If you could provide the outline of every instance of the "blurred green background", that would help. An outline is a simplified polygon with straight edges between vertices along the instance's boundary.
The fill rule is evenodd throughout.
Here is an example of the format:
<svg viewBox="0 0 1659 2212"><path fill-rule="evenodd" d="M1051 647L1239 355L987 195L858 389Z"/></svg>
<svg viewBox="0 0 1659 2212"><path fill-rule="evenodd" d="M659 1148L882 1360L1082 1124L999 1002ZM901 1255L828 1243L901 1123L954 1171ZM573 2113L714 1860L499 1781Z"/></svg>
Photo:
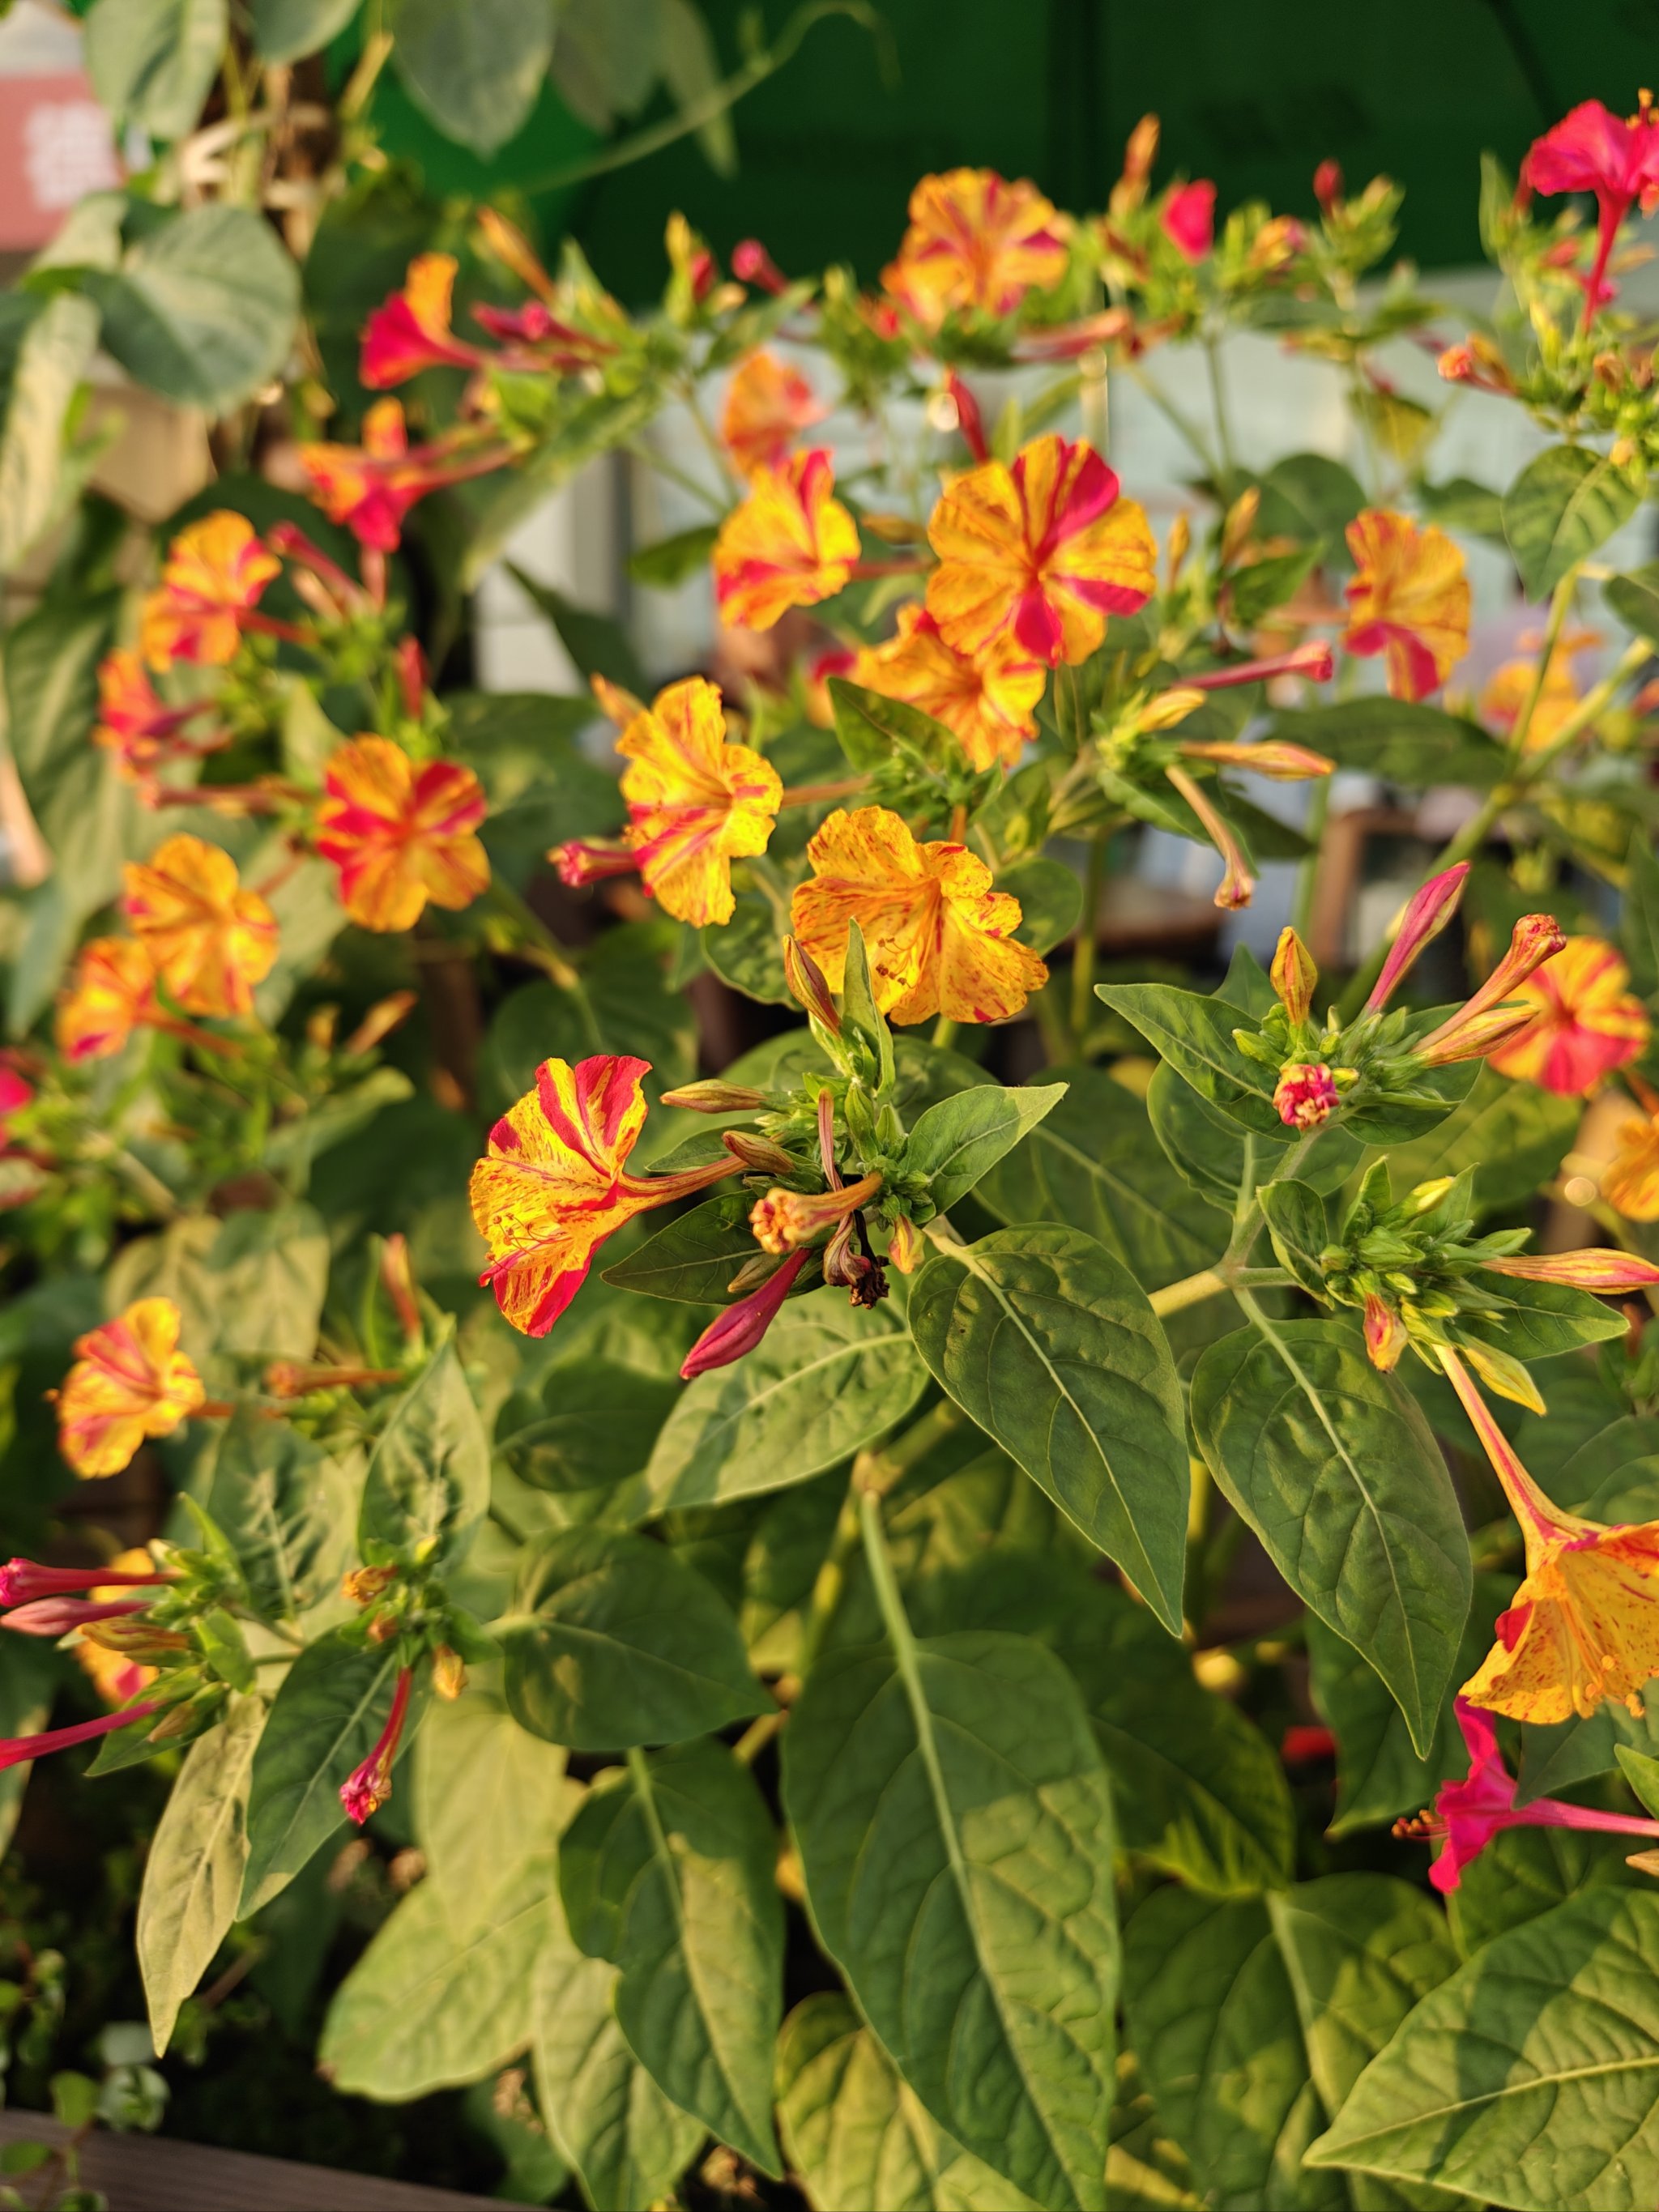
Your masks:
<svg viewBox="0 0 1659 2212"><path fill-rule="evenodd" d="M636 165L537 203L550 232L568 224L613 290L636 303L661 288L663 211L679 206L723 254L739 237L758 234L792 274L850 257L862 279L873 279L898 242L908 189L921 173L966 162L1033 179L1064 207L1100 207L1117 173L1127 131L1149 109L1164 119L1158 181L1180 171L1215 179L1222 207L1259 195L1282 212L1312 212L1312 170L1328 155L1339 160L1352 188L1384 169L1407 187L1401 248L1430 269L1479 261L1476 211L1480 154L1489 149L1513 169L1531 139L1577 100L1595 95L1627 113L1643 82L1659 81L1659 0L1593 0L1566 13L1555 0L1382 0L1369 9L1298 0L886 0L878 8L891 38L888 70L869 33L848 18L820 22L792 61L733 111L740 166L732 179L717 177L690 138ZM380 117L391 149L416 157L437 191L533 183L598 142L547 90L526 128L488 165L444 143L391 86ZM739 63L738 21L754 0L702 0L726 69ZM792 0L764 0L758 11L774 34L793 14ZM631 127L669 114L661 100Z"/></svg>

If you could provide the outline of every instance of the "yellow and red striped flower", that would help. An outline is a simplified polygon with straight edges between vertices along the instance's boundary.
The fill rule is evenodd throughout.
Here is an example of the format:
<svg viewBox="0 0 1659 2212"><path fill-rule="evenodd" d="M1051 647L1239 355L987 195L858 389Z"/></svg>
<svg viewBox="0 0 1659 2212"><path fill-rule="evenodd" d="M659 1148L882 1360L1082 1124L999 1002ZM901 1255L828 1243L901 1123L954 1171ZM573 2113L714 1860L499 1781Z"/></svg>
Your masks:
<svg viewBox="0 0 1659 2212"><path fill-rule="evenodd" d="M492 1289L501 1313L514 1328L531 1336L544 1335L582 1286L599 1245L634 1215L697 1190L738 1170L732 1158L688 1171L642 1179L628 1176L624 1165L641 1132L647 1109L641 1082L650 1063L629 1056L597 1055L574 1065L556 1057L541 1064L535 1085L491 1129L486 1155L473 1170L470 1195L473 1219L489 1247L489 1262L480 1280Z"/></svg>
<svg viewBox="0 0 1659 2212"><path fill-rule="evenodd" d="M728 386L720 419L720 435L739 473L749 478L758 467L782 470L797 438L830 412L808 380L799 371L762 348L745 356L736 367Z"/></svg>
<svg viewBox="0 0 1659 2212"><path fill-rule="evenodd" d="M196 757L204 748L182 734L185 724L211 708L206 701L170 708L155 694L139 653L123 647L106 654L98 668L99 714L93 732L94 743L112 754L118 773L126 780L143 786L153 781L156 770L169 759Z"/></svg>
<svg viewBox="0 0 1659 2212"><path fill-rule="evenodd" d="M781 799L781 781L771 765L749 747L726 741L720 694L716 685L695 677L662 690L651 707L629 720L617 744L629 763L621 783L629 814L629 842L645 886L675 918L697 927L731 921L735 906L731 884L731 860L765 852Z"/></svg>
<svg viewBox="0 0 1659 2212"><path fill-rule="evenodd" d="M279 930L265 898L241 888L235 863L225 851L187 834L167 839L147 863L129 863L124 872L123 908L163 986L185 1012L212 1016L245 1016L252 1011L252 988L269 973L276 957Z"/></svg>
<svg viewBox="0 0 1659 2212"><path fill-rule="evenodd" d="M1659 1220L1659 1097L1638 1079L1632 1079L1644 1111L1627 1116L1614 1133L1614 1152L1601 1178L1601 1195L1626 1218L1640 1222Z"/></svg>
<svg viewBox="0 0 1659 2212"><path fill-rule="evenodd" d="M1025 654L1050 665L1082 661L1101 644L1108 614L1131 614L1146 604L1155 585L1156 547L1143 509L1132 500L1120 498L1118 477L1091 446L1048 434L1023 449L1012 466L994 459L957 477L943 495L929 523L929 538L940 563L927 580L927 605L945 641L961 654L975 657L1006 632Z"/></svg>
<svg viewBox="0 0 1659 2212"><path fill-rule="evenodd" d="M510 458L509 447L489 433L464 426L427 445L410 447L403 408L394 398L373 404L364 415L360 447L325 442L303 445L298 452L313 498L332 521L348 527L365 549L387 554L398 547L404 517L416 501L435 489L497 469Z"/></svg>
<svg viewBox="0 0 1659 2212"><path fill-rule="evenodd" d="M1385 655L1388 692L1396 698L1419 702L1443 682L1468 649L1471 600L1462 552L1446 534L1431 523L1419 526L1403 513L1370 508L1348 526L1346 536L1357 570L1346 589L1350 618L1342 642L1349 653L1363 657Z"/></svg>
<svg viewBox="0 0 1659 2212"><path fill-rule="evenodd" d="M116 1318L75 1340L73 1364L57 1396L59 1448L70 1465L84 1479L112 1475L126 1467L145 1438L168 1435L205 1401L204 1389L191 1361L178 1348L183 1318L176 1304L164 1297L139 1299Z"/></svg>
<svg viewBox="0 0 1659 2212"><path fill-rule="evenodd" d="M228 664L238 651L245 617L255 608L266 586L280 572L280 563L261 542L245 516L222 509L188 526L173 540L163 565L161 584L146 599L141 618L141 648L144 660L160 671L177 662L216 665Z"/></svg>
<svg viewBox="0 0 1659 2212"><path fill-rule="evenodd" d="M937 329L949 313L966 312L1000 318L1015 311L1030 290L1052 289L1064 276L1068 257L1063 218L1030 181L1008 182L991 170L957 169L921 178L911 193L908 225L896 259L883 273L884 289L927 329Z"/></svg>
<svg viewBox="0 0 1659 2212"><path fill-rule="evenodd" d="M145 945L135 939L106 937L89 941L82 951L74 972L58 998L54 1034L59 1048L73 1065L114 1055L125 1048L135 1027L149 1024L158 1014L155 967Z"/></svg>
<svg viewBox="0 0 1659 2212"><path fill-rule="evenodd" d="M910 602L899 609L897 636L858 655L854 672L856 682L883 695L916 707L953 731L976 769L1012 765L1036 730L1035 712L1047 682L1046 666L1023 647L1010 629L999 635L975 656L960 653L945 641L935 619L924 607Z"/></svg>
<svg viewBox="0 0 1659 2212"><path fill-rule="evenodd" d="M1651 1029L1644 1003L1629 991L1629 970L1613 946L1592 937L1574 937L1508 995L1534 1010L1533 1019L1489 1055L1492 1065L1502 1074L1534 1082L1561 1096L1579 1096L1595 1090L1607 1074L1643 1052Z"/></svg>
<svg viewBox="0 0 1659 2212"><path fill-rule="evenodd" d="M885 808L832 811L806 848L814 875L795 889L791 907L794 934L834 988L841 988L851 923L858 921L867 949L877 1004L897 1023L917 1023L940 1012L955 1021L991 1022L1010 1018L1046 982L1048 970L1038 956L1013 938L1023 915L1017 898L994 890L986 863L958 842L918 842L902 817Z"/></svg>
<svg viewBox="0 0 1659 2212"><path fill-rule="evenodd" d="M368 389L384 389L400 383L422 370L434 366L477 367L485 357L481 349L458 339L452 330L452 301L458 264L453 255L427 252L410 263L404 288L372 313L364 329L360 366L360 380Z"/></svg>
<svg viewBox="0 0 1659 2212"><path fill-rule="evenodd" d="M833 459L826 450L817 448L792 455L781 470L759 465L754 471L748 496L723 523L712 556L718 605L722 619L730 625L757 629L770 629L789 608L814 605L840 592L850 579L861 548L852 514L835 498Z"/></svg>
<svg viewBox="0 0 1659 2212"><path fill-rule="evenodd" d="M485 796L473 771L454 762L434 761L418 768L401 747L381 737L361 736L335 750L325 769L325 795L318 813L317 851L338 870L340 901L352 921L372 932L395 932L410 929L429 902L453 911L465 908L489 886L489 859L476 833L488 812Z"/></svg>

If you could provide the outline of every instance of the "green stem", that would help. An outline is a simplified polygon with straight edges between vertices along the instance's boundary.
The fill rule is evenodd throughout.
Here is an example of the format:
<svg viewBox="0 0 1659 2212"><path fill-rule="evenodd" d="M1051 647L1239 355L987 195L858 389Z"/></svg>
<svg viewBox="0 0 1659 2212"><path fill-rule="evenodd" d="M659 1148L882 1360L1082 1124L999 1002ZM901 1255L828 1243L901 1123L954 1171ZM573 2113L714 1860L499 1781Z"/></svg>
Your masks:
<svg viewBox="0 0 1659 2212"><path fill-rule="evenodd" d="M1320 778L1311 793L1304 830L1310 848L1299 864L1291 921L1300 937L1307 937L1316 891L1322 844L1329 812L1332 778L1328 775Z"/></svg>
<svg viewBox="0 0 1659 2212"><path fill-rule="evenodd" d="M1079 1057L1083 1057L1091 1010L1091 997L1097 955L1100 905L1104 884L1106 853L1109 832L1097 829L1091 841L1084 890L1083 908L1076 939L1073 967L1071 1020Z"/></svg>
<svg viewBox="0 0 1659 2212"><path fill-rule="evenodd" d="M1218 479L1221 472L1217 458L1198 426L1182 411L1140 364L1132 362L1126 364L1131 377L1185 440L1208 474Z"/></svg>
<svg viewBox="0 0 1659 2212"><path fill-rule="evenodd" d="M1221 489L1224 498L1231 500L1232 482L1237 471L1227 413L1224 374L1218 341L1212 333L1204 341L1221 471Z"/></svg>
<svg viewBox="0 0 1659 2212"><path fill-rule="evenodd" d="M1526 739L1547 679L1547 672L1576 592L1579 572L1574 567L1559 580L1553 595L1542 647L1536 659L1530 686L1512 726L1507 748L1509 766L1511 772L1524 755Z"/></svg>
<svg viewBox="0 0 1659 2212"><path fill-rule="evenodd" d="M957 1022L940 1015L931 1035L931 1042L935 1048L948 1048L953 1045L960 1027Z"/></svg>

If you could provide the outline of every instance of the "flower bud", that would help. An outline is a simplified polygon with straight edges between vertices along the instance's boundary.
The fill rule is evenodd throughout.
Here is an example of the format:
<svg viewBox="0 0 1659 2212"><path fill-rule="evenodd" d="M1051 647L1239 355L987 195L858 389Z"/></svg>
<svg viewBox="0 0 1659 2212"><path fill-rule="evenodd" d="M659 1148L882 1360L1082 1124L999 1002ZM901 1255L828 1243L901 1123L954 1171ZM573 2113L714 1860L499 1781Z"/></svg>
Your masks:
<svg viewBox="0 0 1659 2212"><path fill-rule="evenodd" d="M342 1048L347 1056L360 1056L367 1054L400 1025L417 1002L418 994L413 990L398 990L373 1005Z"/></svg>
<svg viewBox="0 0 1659 2212"><path fill-rule="evenodd" d="M1413 1187L1402 1202L1401 1212L1407 1218L1416 1218L1432 1210L1453 1187L1457 1178L1450 1175L1422 1182Z"/></svg>
<svg viewBox="0 0 1659 2212"><path fill-rule="evenodd" d="M143 1661L191 1649L190 1638L181 1632L158 1627L146 1620L107 1618L83 1625L80 1632L84 1640L129 1657Z"/></svg>
<svg viewBox="0 0 1659 2212"><path fill-rule="evenodd" d="M1485 1383L1498 1394L1540 1415L1547 1411L1544 1399L1526 1367L1512 1355L1478 1341L1468 1341L1459 1347L1463 1358Z"/></svg>
<svg viewBox="0 0 1659 2212"><path fill-rule="evenodd" d="M1140 709L1135 719L1142 732L1155 733L1176 726L1204 703L1203 692L1194 685L1179 685L1155 696Z"/></svg>
<svg viewBox="0 0 1659 2212"><path fill-rule="evenodd" d="M571 840L550 850L546 857L552 862L561 880L567 887L581 888L605 878L636 872L637 860L631 848L617 841Z"/></svg>
<svg viewBox="0 0 1659 2212"><path fill-rule="evenodd" d="M757 1347L789 1293L809 1255L804 1250L794 1252L770 1271L766 1280L751 1293L725 1310L698 1338L682 1364L681 1376L687 1380L712 1369L732 1364Z"/></svg>
<svg viewBox="0 0 1659 2212"><path fill-rule="evenodd" d="M1340 165L1334 159L1327 158L1318 164L1314 173L1313 190L1316 202L1328 220L1334 220L1342 205L1344 180Z"/></svg>
<svg viewBox="0 0 1659 2212"><path fill-rule="evenodd" d="M787 1150L765 1136L753 1131L739 1129L722 1132L721 1145L746 1171L776 1176L792 1176L802 1173L802 1165Z"/></svg>
<svg viewBox="0 0 1659 2212"><path fill-rule="evenodd" d="M1498 1258L1483 1263L1488 1272L1526 1280L1563 1285L1603 1295L1614 1295L1659 1285L1659 1267L1635 1255L1617 1250L1590 1249L1547 1255Z"/></svg>
<svg viewBox="0 0 1659 2212"><path fill-rule="evenodd" d="M705 1114L726 1114L757 1110L767 1103L766 1094L757 1090L717 1080L702 1080L662 1093L660 1104Z"/></svg>
<svg viewBox="0 0 1659 2212"><path fill-rule="evenodd" d="M1449 1022L1413 1049L1413 1056L1423 1066L1441 1066L1485 1057L1530 1024L1536 1014L1532 1007L1498 1007L1487 1010L1469 1021Z"/></svg>
<svg viewBox="0 0 1659 2212"><path fill-rule="evenodd" d="M879 1191L884 1178L876 1172L842 1189L808 1194L774 1188L757 1200L750 1215L750 1230L764 1250L781 1254L811 1242L818 1235L835 1227Z"/></svg>
<svg viewBox="0 0 1659 2212"><path fill-rule="evenodd" d="M1472 1050L1468 1045L1471 1031L1486 1036L1483 1018L1510 998L1521 983L1562 950L1567 940L1565 933L1553 916L1539 914L1522 917L1515 925L1510 947L1490 975L1462 1007L1415 1048L1416 1055L1431 1065L1447 1064L1448 1060L1482 1056L1503 1039L1492 1036ZM1527 1009L1511 1030L1532 1019L1535 1009Z"/></svg>
<svg viewBox="0 0 1659 2212"><path fill-rule="evenodd" d="M389 1614L380 1614L372 1618L368 1624L366 1632L368 1642L374 1645L380 1645L393 1640L399 1632L398 1621Z"/></svg>
<svg viewBox="0 0 1659 2212"><path fill-rule="evenodd" d="M773 1255L758 1252L742 1263L726 1286L728 1292L735 1296L741 1296L758 1288L771 1279L776 1271Z"/></svg>
<svg viewBox="0 0 1659 2212"><path fill-rule="evenodd" d="M1224 741L1188 741L1182 742L1179 750L1186 757L1237 767L1273 781L1292 781L1318 780L1334 773L1334 762L1307 748L1286 742L1269 740L1249 744Z"/></svg>
<svg viewBox="0 0 1659 2212"><path fill-rule="evenodd" d="M1170 527L1166 544L1166 593L1175 590L1189 551L1191 544L1191 524L1185 509L1177 514Z"/></svg>
<svg viewBox="0 0 1659 2212"><path fill-rule="evenodd" d="M1308 1019L1318 974L1316 963L1294 927L1287 925L1281 932L1270 970L1270 981L1291 1022L1299 1024Z"/></svg>
<svg viewBox="0 0 1659 2212"><path fill-rule="evenodd" d="M907 1276L914 1273L922 1258L922 1241L914 1224L908 1216L902 1216L891 1231L887 1256L890 1264Z"/></svg>
<svg viewBox="0 0 1659 2212"><path fill-rule="evenodd" d="M1224 564L1231 567L1235 564L1249 541L1259 514L1261 494L1257 487L1250 486L1236 499L1227 511L1223 523L1221 552Z"/></svg>
<svg viewBox="0 0 1659 2212"><path fill-rule="evenodd" d="M146 1596L118 1601L100 1601L61 1595L33 1600L0 1616L0 1627L34 1636L59 1638L77 1628L143 1612L149 1601Z"/></svg>
<svg viewBox="0 0 1659 2212"><path fill-rule="evenodd" d="M764 246L757 240L745 238L733 247L731 256L732 275L744 283L756 285L776 297L787 289L787 281L773 260Z"/></svg>
<svg viewBox="0 0 1659 2212"><path fill-rule="evenodd" d="M146 1741L154 1744L161 1744L185 1736L196 1723L198 1714L193 1700L187 1700L171 1707L148 1733Z"/></svg>
<svg viewBox="0 0 1659 2212"><path fill-rule="evenodd" d="M808 1014L833 1035L841 1033L841 1018L824 975L814 959L793 935L785 935L782 943L782 957L786 980L792 994Z"/></svg>
<svg viewBox="0 0 1659 2212"><path fill-rule="evenodd" d="M1337 1109L1340 1099L1329 1068L1320 1064L1288 1063L1282 1068L1273 1102L1283 1124L1304 1132L1321 1127Z"/></svg>
<svg viewBox="0 0 1659 2212"><path fill-rule="evenodd" d="M433 1653L432 1684L434 1693L447 1702L453 1702L460 1696L467 1683L467 1669L459 1655L446 1644L436 1647Z"/></svg>
<svg viewBox="0 0 1659 2212"><path fill-rule="evenodd" d="M1460 862L1433 878L1418 891L1406 907L1384 965L1364 1006L1367 1012L1381 1011L1425 947L1451 921L1460 902L1470 863Z"/></svg>
<svg viewBox="0 0 1659 2212"><path fill-rule="evenodd" d="M1334 671L1334 655L1330 644L1322 641L1308 641L1279 655L1241 662L1182 678L1192 688L1204 691L1263 682L1282 675L1295 675L1319 684L1329 681Z"/></svg>
<svg viewBox="0 0 1659 2212"><path fill-rule="evenodd" d="M1364 1304L1364 1334L1368 1357L1372 1366L1386 1373L1396 1365L1407 1345L1407 1334L1403 1321L1380 1297L1368 1292Z"/></svg>

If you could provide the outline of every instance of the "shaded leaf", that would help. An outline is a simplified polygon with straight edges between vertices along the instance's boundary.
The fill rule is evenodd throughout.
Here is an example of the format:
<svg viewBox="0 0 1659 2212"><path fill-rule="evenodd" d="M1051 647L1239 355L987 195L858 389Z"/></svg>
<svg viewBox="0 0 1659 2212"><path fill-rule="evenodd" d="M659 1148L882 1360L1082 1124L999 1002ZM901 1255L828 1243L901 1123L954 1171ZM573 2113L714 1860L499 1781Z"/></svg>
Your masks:
<svg viewBox="0 0 1659 2212"><path fill-rule="evenodd" d="M358 1524L359 1545L383 1544L400 1552L416 1552L434 1565L459 1556L489 1504L489 1446L451 1334L435 1352L422 1372L393 1407L369 1460Z"/></svg>

